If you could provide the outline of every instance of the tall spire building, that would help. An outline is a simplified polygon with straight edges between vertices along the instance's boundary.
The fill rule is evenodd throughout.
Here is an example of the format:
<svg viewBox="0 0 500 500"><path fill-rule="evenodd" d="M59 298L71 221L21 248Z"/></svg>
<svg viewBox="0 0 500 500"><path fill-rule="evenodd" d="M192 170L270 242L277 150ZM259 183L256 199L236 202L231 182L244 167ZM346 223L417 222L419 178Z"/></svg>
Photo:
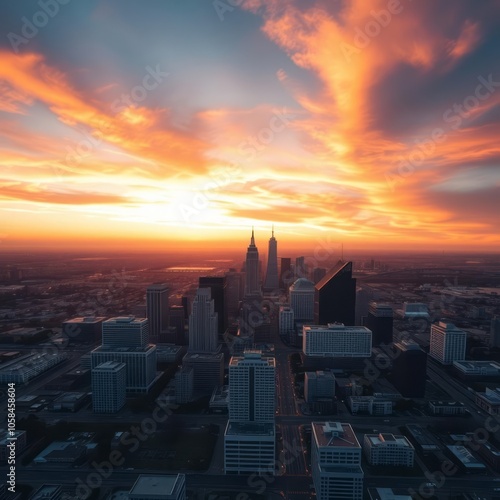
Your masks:
<svg viewBox="0 0 500 500"><path fill-rule="evenodd" d="M265 281L264 286L264 291L273 291L278 289L279 285L278 263L277 250L277 241L274 235L274 225L272 231L272 236L269 241L268 254L267 269Z"/></svg>
<svg viewBox="0 0 500 500"><path fill-rule="evenodd" d="M261 293L259 275L259 257L258 250L255 244L254 231L252 227L251 242L247 249L245 275L246 279L245 284L245 296L258 295Z"/></svg>

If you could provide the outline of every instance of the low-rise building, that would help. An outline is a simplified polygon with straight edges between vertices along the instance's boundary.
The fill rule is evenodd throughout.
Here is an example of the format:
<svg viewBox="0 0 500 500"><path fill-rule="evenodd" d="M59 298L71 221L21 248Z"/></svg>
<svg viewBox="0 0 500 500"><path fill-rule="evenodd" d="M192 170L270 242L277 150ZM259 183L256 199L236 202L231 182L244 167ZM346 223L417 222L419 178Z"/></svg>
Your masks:
<svg viewBox="0 0 500 500"><path fill-rule="evenodd" d="M140 475L130 490L128 496L129 500L186 500L186 483L184 474L173 474L171 475Z"/></svg>
<svg viewBox="0 0 500 500"><path fill-rule="evenodd" d="M365 434L363 444L363 449L368 462L372 465L380 465L397 466L412 467L414 462L414 454L415 450L407 438L401 435L395 435L388 433L382 433L378 434Z"/></svg>
<svg viewBox="0 0 500 500"><path fill-rule="evenodd" d="M249 474L256 473L260 475L274 475L275 471L275 423L258 422L235 422L229 421L226 428L224 438L224 470L226 474Z"/></svg>
<svg viewBox="0 0 500 500"><path fill-rule="evenodd" d="M361 466L361 447L351 426L347 423L333 422L312 422L311 456L312 474L317 497L317 500L363 500L363 481L364 475Z"/></svg>
<svg viewBox="0 0 500 500"><path fill-rule="evenodd" d="M467 409L464 403L455 401L441 401L433 400L428 402L430 411L435 415L462 415L466 413Z"/></svg>
<svg viewBox="0 0 500 500"><path fill-rule="evenodd" d="M475 403L481 408L487 412L491 415L496 415L500 414L500 388L493 389L487 388L484 393L480 392L476 392Z"/></svg>
<svg viewBox="0 0 500 500"><path fill-rule="evenodd" d="M350 396L348 399L348 405L353 415L360 413L365 413L371 415L392 415L393 411L393 401L388 399L375 397L376 396Z"/></svg>

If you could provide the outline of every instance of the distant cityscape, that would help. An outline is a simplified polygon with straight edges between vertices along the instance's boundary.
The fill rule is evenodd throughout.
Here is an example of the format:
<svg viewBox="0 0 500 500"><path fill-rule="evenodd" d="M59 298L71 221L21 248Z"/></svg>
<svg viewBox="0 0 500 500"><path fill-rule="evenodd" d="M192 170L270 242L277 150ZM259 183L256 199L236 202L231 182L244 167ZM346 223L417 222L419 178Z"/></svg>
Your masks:
<svg viewBox="0 0 500 500"><path fill-rule="evenodd" d="M278 234L273 227L264 253L255 229L234 258L191 258L155 256L87 256L42 254L0 255L0 403L7 416L15 409L15 419L7 418L0 437L0 462L8 466L15 456L15 492L0 484L0 498L58 499L236 499L398 500L432 498L463 499L494 498L500 487L500 264L496 255L373 256L351 259L336 251L282 257Z"/></svg>

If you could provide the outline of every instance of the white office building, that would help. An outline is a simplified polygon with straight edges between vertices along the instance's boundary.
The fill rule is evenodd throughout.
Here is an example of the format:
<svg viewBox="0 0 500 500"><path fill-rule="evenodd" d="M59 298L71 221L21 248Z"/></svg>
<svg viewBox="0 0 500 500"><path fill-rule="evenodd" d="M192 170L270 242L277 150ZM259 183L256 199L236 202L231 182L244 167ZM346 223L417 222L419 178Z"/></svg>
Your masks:
<svg viewBox="0 0 500 500"><path fill-rule="evenodd" d="M313 403L319 398L333 398L335 395L335 378L334 373L322 371L318 371L314 372L306 372L304 379L304 395L306 403Z"/></svg>
<svg viewBox="0 0 500 500"><path fill-rule="evenodd" d="M232 356L229 365L229 420L237 422L274 422L275 412L275 398L276 382L275 377L276 367L275 358L263 356L260 350L245 350L243 356Z"/></svg>
<svg viewBox="0 0 500 500"><path fill-rule="evenodd" d="M140 475L129 492L128 497L129 500L186 500L186 483L184 474L175 474L171 475Z"/></svg>
<svg viewBox="0 0 500 500"><path fill-rule="evenodd" d="M315 287L314 283L304 278L299 278L289 287L290 306L294 312L295 320L301 322L313 322L314 318L314 307Z"/></svg>
<svg viewBox="0 0 500 500"><path fill-rule="evenodd" d="M430 347L429 355L441 363L447 365L453 364L454 361L460 361L465 359L466 347L466 342L467 336L465 331L459 329L451 323L441 321L436 324L431 324Z"/></svg>
<svg viewBox="0 0 500 500"><path fill-rule="evenodd" d="M363 500L363 471L361 467L361 447L350 424L337 422L312 422L312 429L311 458L313 480L316 492L317 500Z"/></svg>
<svg viewBox="0 0 500 500"><path fill-rule="evenodd" d="M303 353L308 356L321 357L369 357L371 354L372 342L372 333L367 327L353 326L345 326L339 323L331 323L325 326L309 325L303 325Z"/></svg>
<svg viewBox="0 0 500 500"><path fill-rule="evenodd" d="M92 371L92 399L93 411L97 413L116 413L125 405L126 395L126 364L115 361L107 361L97 366Z"/></svg>
<svg viewBox="0 0 500 500"><path fill-rule="evenodd" d="M399 435L395 435L388 433L382 433L378 434L364 434L363 450L368 462L372 465L400 466L409 467L413 467L415 450L406 437Z"/></svg>
<svg viewBox="0 0 500 500"><path fill-rule="evenodd" d="M211 296L211 288L199 288L192 304L192 310L189 319L189 352L208 353L216 353L218 345L218 315L214 310L214 302Z"/></svg>
<svg viewBox="0 0 500 500"><path fill-rule="evenodd" d="M143 348L147 346L149 341L149 326L147 318L136 318L133 316L117 317L108 319L102 323L102 346L106 349L111 349L125 347L134 347Z"/></svg>

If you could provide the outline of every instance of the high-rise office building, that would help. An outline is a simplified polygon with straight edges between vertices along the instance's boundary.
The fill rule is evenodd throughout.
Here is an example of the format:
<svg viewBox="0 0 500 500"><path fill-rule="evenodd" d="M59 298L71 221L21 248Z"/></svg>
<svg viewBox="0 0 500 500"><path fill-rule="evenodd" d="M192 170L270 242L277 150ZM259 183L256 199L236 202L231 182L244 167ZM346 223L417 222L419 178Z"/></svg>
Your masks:
<svg viewBox="0 0 500 500"><path fill-rule="evenodd" d="M417 343L404 340L394 344L395 351L394 355L392 373L392 383L403 397L412 398L421 398L425 397L427 356Z"/></svg>
<svg viewBox="0 0 500 500"><path fill-rule="evenodd" d="M174 329L174 337L171 341L177 345L186 345L185 327L184 310L182 306L179 305L169 306L169 326Z"/></svg>
<svg viewBox="0 0 500 500"><path fill-rule="evenodd" d="M490 336L489 343L490 347L500 347L500 316L496 316L491 319L490 328Z"/></svg>
<svg viewBox="0 0 500 500"><path fill-rule="evenodd" d="M275 473L275 426L274 422L275 406L275 375L276 367L274 358L263 356L261 351L253 350L244 352L244 356L233 356L230 361L229 368L229 418L224 437L224 469L227 474L252 473L272 475Z"/></svg>
<svg viewBox="0 0 500 500"><path fill-rule="evenodd" d="M366 325L372 332L372 342L373 346L378 346L382 344L390 344L393 340L393 310L391 306L374 302L370 302L369 306L368 315L366 321Z"/></svg>
<svg viewBox="0 0 500 500"><path fill-rule="evenodd" d="M225 296L226 312L228 320L228 324L230 324L238 318L240 300L242 295L241 290L242 275L234 269L230 269L226 274L226 283Z"/></svg>
<svg viewBox="0 0 500 500"><path fill-rule="evenodd" d="M274 235L274 228L273 226L272 235L269 241L268 251L267 266L266 276L264 284L264 291L276 291L279 286L278 261L277 252L277 241Z"/></svg>
<svg viewBox="0 0 500 500"><path fill-rule="evenodd" d="M168 286L165 284L155 284L148 286L146 293L146 313L149 325L149 341L155 344L164 341L163 337L167 331L169 324L169 301Z"/></svg>
<svg viewBox="0 0 500 500"><path fill-rule="evenodd" d="M214 388L223 385L224 373L224 355L222 352L218 353L196 353L188 352L184 357L182 363L183 368L193 368L193 389L199 396L212 394Z"/></svg>
<svg viewBox="0 0 500 500"><path fill-rule="evenodd" d="M306 356L321 357L370 357L372 345L372 333L367 327L347 326L340 324L329 324L325 326L309 325L303 325L303 352Z"/></svg>
<svg viewBox="0 0 500 500"><path fill-rule="evenodd" d="M170 475L140 475L130 490L127 497L130 500L186 500L186 483L184 474L174 474Z"/></svg>
<svg viewBox="0 0 500 500"><path fill-rule="evenodd" d="M147 318L136 318L133 316L117 317L108 319L102 323L102 347L105 349L110 349L127 347L132 348L143 348L147 346L149 342L149 326Z"/></svg>
<svg viewBox="0 0 500 500"><path fill-rule="evenodd" d="M355 324L356 281L356 279L352 278L353 263L340 261L315 285L315 300L314 323L320 325L337 322L350 326Z"/></svg>
<svg viewBox="0 0 500 500"><path fill-rule="evenodd" d="M125 405L126 397L126 364L115 361L107 361L96 366L91 372L92 378L92 399L93 411L97 413L116 413Z"/></svg>
<svg viewBox="0 0 500 500"><path fill-rule="evenodd" d="M280 306L279 315L279 335L290 335L294 330L294 312L290 307L286 306Z"/></svg>
<svg viewBox="0 0 500 500"><path fill-rule="evenodd" d="M314 319L315 284L304 278L298 278L291 286L289 290L290 307L293 310L295 322L312 323Z"/></svg>
<svg viewBox="0 0 500 500"><path fill-rule="evenodd" d="M258 249L255 244L254 231L252 228L251 242L247 249L245 271L245 296L261 295L261 291L259 273L259 256Z"/></svg>
<svg viewBox="0 0 500 500"><path fill-rule="evenodd" d="M214 308L214 302L211 297L211 292L210 288L199 288L192 304L192 311L189 320L189 352L210 353L216 353L218 345L218 316Z"/></svg>
<svg viewBox="0 0 500 500"><path fill-rule="evenodd" d="M363 479L364 475L361 465L361 447L351 426L347 423L333 422L312 422L311 459L313 481L315 487L317 500L363 500Z"/></svg>
<svg viewBox="0 0 500 500"><path fill-rule="evenodd" d="M229 419L233 421L246 422L274 422L275 410L275 396L276 382L275 378L276 366L274 358L263 356L261 351L245 351L243 356L232 356L229 365Z"/></svg>
<svg viewBox="0 0 500 500"><path fill-rule="evenodd" d="M466 349L466 341L467 337L466 332L457 328L454 324L440 321L436 324L431 324L430 347L430 356L442 363L448 365L453 364L453 361L460 361L465 359Z"/></svg>
<svg viewBox="0 0 500 500"><path fill-rule="evenodd" d="M225 276L216 276L212 277L199 277L199 288L210 288L211 292L211 297L214 302L214 309L218 316L218 334L221 335L225 332L227 325L226 295L227 281Z"/></svg>
<svg viewBox="0 0 500 500"><path fill-rule="evenodd" d="M305 263L305 258L304 256L300 256L295 259L295 278L298 279L303 278L308 278L307 267Z"/></svg>
<svg viewBox="0 0 500 500"><path fill-rule="evenodd" d="M187 403L191 400L193 396L194 384L194 371L192 367L184 365L175 373L175 393L176 403L181 404Z"/></svg>
<svg viewBox="0 0 500 500"><path fill-rule="evenodd" d="M280 289L284 290L288 290L289 286L293 283L294 279L294 274L291 267L291 258L286 258L282 257L280 260L280 278L279 283Z"/></svg>
<svg viewBox="0 0 500 500"><path fill-rule="evenodd" d="M102 346L98 347L91 352L91 368L94 369L102 363L109 361L116 361L125 364L126 376L126 391L129 393L147 393L155 382L156 378L156 366L157 362L156 349L155 345L151 344L145 347L119 347L107 349Z"/></svg>
<svg viewBox="0 0 500 500"><path fill-rule="evenodd" d="M312 403L321 398L333 398L335 395L335 377L332 372L318 371L313 372L306 372L304 379L304 398L307 403Z"/></svg>

